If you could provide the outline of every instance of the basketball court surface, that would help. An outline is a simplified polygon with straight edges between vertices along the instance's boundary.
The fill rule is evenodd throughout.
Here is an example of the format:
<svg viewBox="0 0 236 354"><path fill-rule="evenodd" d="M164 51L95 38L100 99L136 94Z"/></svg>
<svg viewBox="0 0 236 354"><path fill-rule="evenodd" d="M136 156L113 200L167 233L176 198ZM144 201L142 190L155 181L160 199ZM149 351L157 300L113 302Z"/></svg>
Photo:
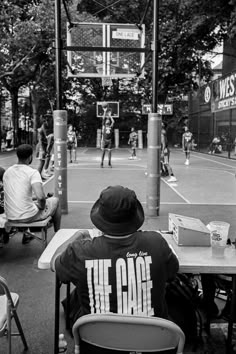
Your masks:
<svg viewBox="0 0 236 354"><path fill-rule="evenodd" d="M184 165L185 157L181 149L171 149L170 163L178 182L173 183L167 183L168 178L161 178L160 195L160 211L157 217L147 217L141 229L168 230L168 213L172 213L199 218L206 224L211 221L216 220L225 221L230 223L229 237L234 241L236 234L236 182L235 177L236 161L205 154L192 152L189 166ZM54 299L54 274L50 271L40 271L37 266L37 262L42 252L42 245L34 240L30 244L22 246L21 242L22 236L17 233L0 251L0 263L1 275L6 278L12 291L17 291L20 295L20 303L18 311L30 349L29 354L37 353L48 354L53 353ZM137 160L129 160L131 149L114 149L112 156L112 168L107 167L107 155L105 159L104 168L100 168L101 149L92 148L79 148L77 152L77 162L68 163L68 214L62 216L62 228L93 228L89 215L91 207L98 198L101 190L110 185L120 184L130 188L135 191L145 210L146 206L146 179L147 153L145 149L137 151ZM224 352L224 333L218 327L212 331L217 334L212 340L211 347L213 353L220 354ZM16 156L14 151L0 155L0 166L7 168L16 162ZM45 192L54 191L54 181L52 176L45 184ZM20 339L13 338L13 353L19 353ZM60 331L65 333L62 308L61 311L61 326ZM73 344L68 335L69 351ZM34 158L32 166L37 167L38 161ZM53 234L52 228L49 233L49 241ZM3 346L0 350L5 348L5 342L3 338ZM190 350L184 353L191 354ZM199 354L203 352L196 350Z"/></svg>

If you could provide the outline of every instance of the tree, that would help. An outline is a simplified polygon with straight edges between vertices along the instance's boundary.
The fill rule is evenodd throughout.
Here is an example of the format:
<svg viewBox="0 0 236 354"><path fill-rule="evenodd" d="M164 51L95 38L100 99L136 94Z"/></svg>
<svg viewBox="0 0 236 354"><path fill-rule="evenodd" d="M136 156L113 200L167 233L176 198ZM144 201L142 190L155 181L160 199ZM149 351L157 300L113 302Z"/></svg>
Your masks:
<svg viewBox="0 0 236 354"><path fill-rule="evenodd" d="M52 40L52 13L53 8L48 6L51 1L45 0L40 2L34 1L11 1L6 0L0 4L1 13L0 24L1 45L0 54L0 80L3 86L10 92L12 103L13 120L15 137L15 141L17 144L18 118L18 93L20 88L31 83L35 83L36 77L44 70L42 70L50 59L47 51L49 44Z"/></svg>

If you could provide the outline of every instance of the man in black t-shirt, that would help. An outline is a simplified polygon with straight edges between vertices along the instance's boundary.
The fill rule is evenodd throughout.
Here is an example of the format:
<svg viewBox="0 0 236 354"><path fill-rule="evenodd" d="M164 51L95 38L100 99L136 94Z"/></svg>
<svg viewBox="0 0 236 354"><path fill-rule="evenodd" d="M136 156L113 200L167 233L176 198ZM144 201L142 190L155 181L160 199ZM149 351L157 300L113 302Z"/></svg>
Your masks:
<svg viewBox="0 0 236 354"><path fill-rule="evenodd" d="M171 280L175 277L179 267L178 259L160 233L155 231L143 231L139 230L144 221L144 213L143 208L134 191L118 185L108 187L102 191L99 198L92 207L90 214L91 220L100 233L98 237L91 238L88 232L81 231L73 236L73 240L64 250L60 249L54 256L51 262L51 268L56 271L59 280L66 283L71 281L75 286L70 299L70 314L71 326L81 316L90 313L113 313L146 316L168 317L165 299L165 290L167 281Z"/></svg>

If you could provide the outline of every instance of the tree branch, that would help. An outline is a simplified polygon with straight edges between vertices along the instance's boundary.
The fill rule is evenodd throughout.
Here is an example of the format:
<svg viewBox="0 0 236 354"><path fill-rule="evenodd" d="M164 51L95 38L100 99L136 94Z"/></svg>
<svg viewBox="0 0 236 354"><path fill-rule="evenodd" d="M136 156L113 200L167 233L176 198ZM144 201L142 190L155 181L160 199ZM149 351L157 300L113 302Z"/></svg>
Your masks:
<svg viewBox="0 0 236 354"><path fill-rule="evenodd" d="M16 63L14 68L10 71L5 72L1 74L0 75L0 80L4 78L5 77L9 76L13 76L14 75L16 70L23 64L25 60L29 58L30 55L34 50L36 46L35 44L31 49L28 54L23 57L18 63Z"/></svg>

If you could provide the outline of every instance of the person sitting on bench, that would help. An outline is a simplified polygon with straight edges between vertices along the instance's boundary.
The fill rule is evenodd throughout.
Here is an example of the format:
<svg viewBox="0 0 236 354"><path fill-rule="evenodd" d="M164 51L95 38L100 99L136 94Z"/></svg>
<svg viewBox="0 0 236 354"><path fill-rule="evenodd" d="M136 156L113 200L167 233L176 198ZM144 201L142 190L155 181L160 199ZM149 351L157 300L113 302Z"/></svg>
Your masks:
<svg viewBox="0 0 236 354"><path fill-rule="evenodd" d="M33 157L33 150L31 146L27 144L22 144L17 148L16 152L18 159L18 163L8 168L4 174L3 180L5 199L5 210L6 216L9 221L30 223L43 220L51 216L53 222L55 233L60 229L61 217L61 211L58 198L51 196L53 197L46 198L43 188L42 178L41 177L39 171L29 166L31 164Z"/></svg>

